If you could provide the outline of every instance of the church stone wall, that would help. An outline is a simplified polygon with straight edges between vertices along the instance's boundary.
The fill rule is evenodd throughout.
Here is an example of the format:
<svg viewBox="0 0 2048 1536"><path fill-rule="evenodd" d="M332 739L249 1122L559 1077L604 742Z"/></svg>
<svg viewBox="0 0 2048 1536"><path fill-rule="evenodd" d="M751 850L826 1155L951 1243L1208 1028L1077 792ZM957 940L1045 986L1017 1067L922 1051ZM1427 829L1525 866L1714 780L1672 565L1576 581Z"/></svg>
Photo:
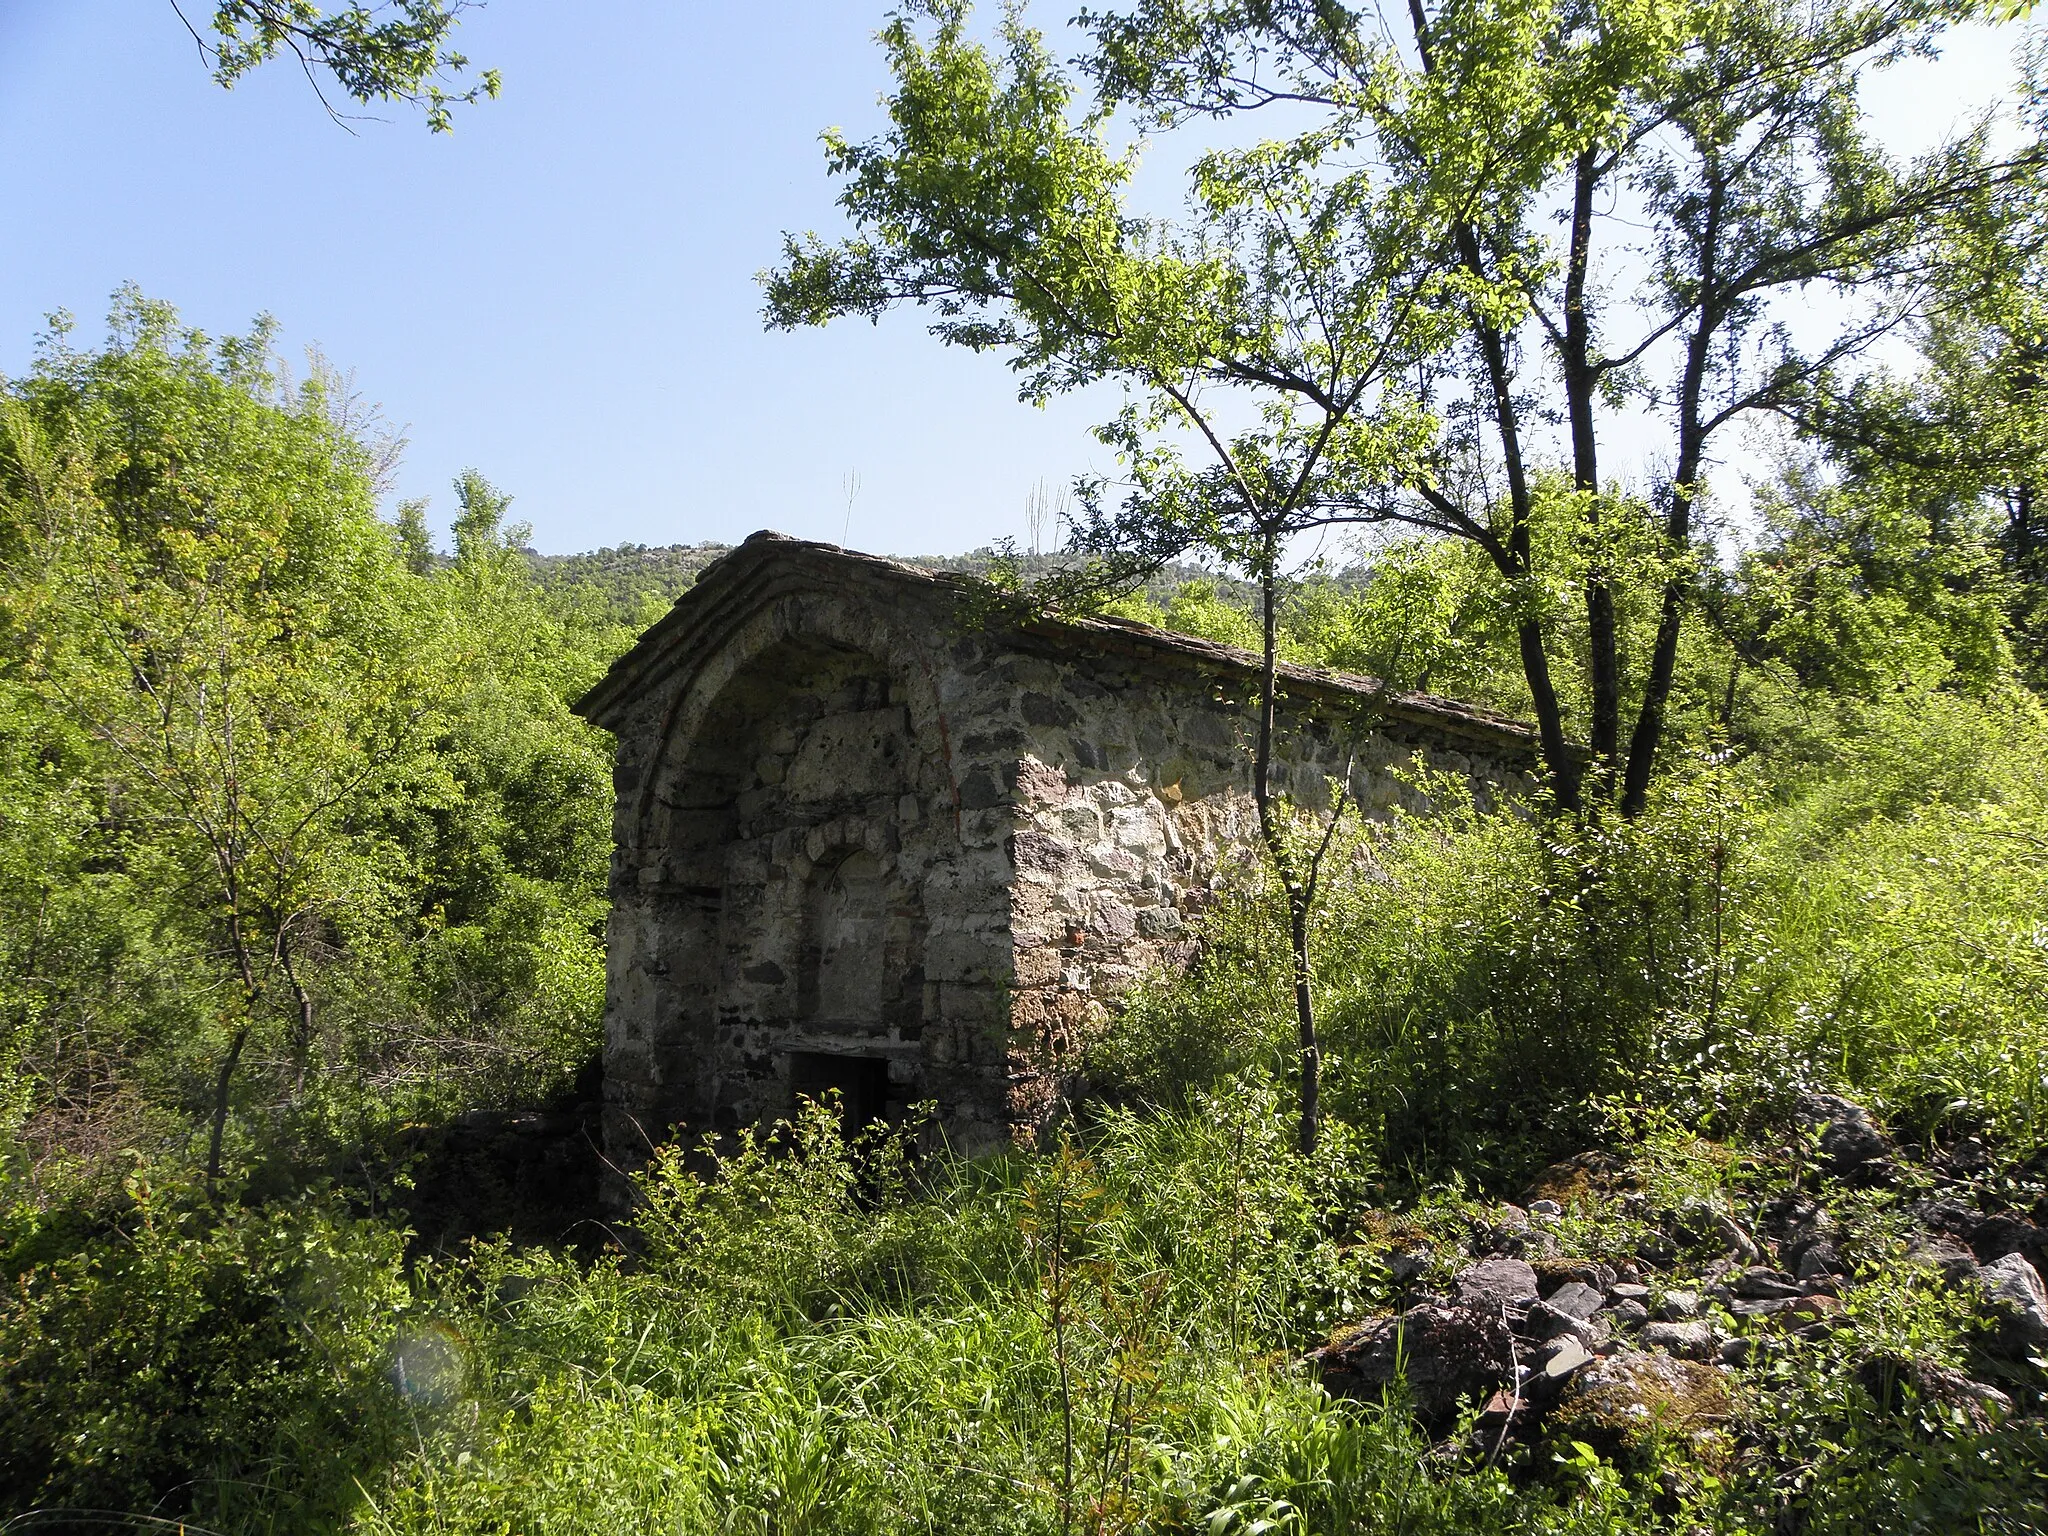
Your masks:
<svg viewBox="0 0 2048 1536"><path fill-rule="evenodd" d="M1054 1111L1091 1036L1106 1024L1119 997L1149 971L1186 965L1196 952L1199 915L1235 866L1264 858L1251 791L1257 695L1249 679L1190 672L1182 660L1120 656L1114 650L1066 656L1038 654L1004 658L993 671L1012 685L1008 707L1026 724L1027 752L1012 768L1011 1007L1012 1039L1008 1112L1015 1126L1036 1127ZM1277 713L1273 787L1303 806L1328 807L1332 782L1346 782L1351 803L1366 816L1382 816L1397 805L1426 808L1402 776L1419 754L1430 767L1469 778L1481 797L1526 791L1525 765L1511 752L1383 716L1372 699L1294 698Z"/></svg>
<svg viewBox="0 0 2048 1536"><path fill-rule="evenodd" d="M967 1150L1036 1133L1070 1089L1085 1044L1140 975L1191 958L1200 911L1234 862L1259 857L1249 778L1256 689L1242 653L1112 622L1016 622L964 602L961 582L828 548L760 536L711 569L579 708L619 738L605 1063L608 1152L623 1167L674 1133L724 1132L789 1113L796 1095L837 1087L855 1112L893 1115L929 1099L951 1144ZM1413 796L1395 775L1419 753L1436 769L1470 776L1482 795L1520 789L1530 753L1525 730L1444 701L1376 700L1351 681L1292 670L1275 746L1275 786L1313 805L1348 771L1351 796L1371 815Z"/></svg>

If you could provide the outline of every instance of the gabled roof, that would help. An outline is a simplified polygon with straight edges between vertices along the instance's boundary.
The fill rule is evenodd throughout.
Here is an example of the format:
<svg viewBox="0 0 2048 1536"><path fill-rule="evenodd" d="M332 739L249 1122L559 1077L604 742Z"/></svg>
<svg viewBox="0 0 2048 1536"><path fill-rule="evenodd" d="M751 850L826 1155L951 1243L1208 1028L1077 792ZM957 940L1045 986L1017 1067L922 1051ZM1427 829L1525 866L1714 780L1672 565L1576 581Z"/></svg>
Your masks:
<svg viewBox="0 0 2048 1536"><path fill-rule="evenodd" d="M578 715L601 725L628 697L659 679L695 636L717 627L719 615L750 606L768 587L813 580L823 589L843 589L853 577L901 585L907 595L985 601L996 589L978 577L926 568L764 530L706 567L693 585L573 707ZM1319 698L1353 707L1367 705L1380 716L1533 756L1539 743L1534 727L1501 713L1429 693L1389 691L1381 681L1367 676L1281 662L1277 670L1284 695L1299 702ZM1012 621L1011 629L1034 648L1117 654L1236 683L1255 683L1261 672L1260 656L1239 648L1116 617L1031 615Z"/></svg>

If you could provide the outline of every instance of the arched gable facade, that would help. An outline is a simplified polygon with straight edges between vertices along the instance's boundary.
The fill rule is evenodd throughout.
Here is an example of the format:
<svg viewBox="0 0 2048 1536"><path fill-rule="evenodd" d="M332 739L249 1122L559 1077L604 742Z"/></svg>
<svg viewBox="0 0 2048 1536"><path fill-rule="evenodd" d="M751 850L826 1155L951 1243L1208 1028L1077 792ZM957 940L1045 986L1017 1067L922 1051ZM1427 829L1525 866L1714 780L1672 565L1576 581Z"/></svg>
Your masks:
<svg viewBox="0 0 2048 1536"><path fill-rule="evenodd" d="M674 644L674 665L631 705L638 722L624 722L611 926L606 1071L614 1141L644 1147L676 1135L726 1131L789 1113L797 1097L838 1090L851 1117L897 1119L923 1098L946 1098L969 1131L1000 1136L1000 1093L963 1092L956 1065L1001 1014L1000 977L975 988L929 968L931 891L940 892L943 937L971 921L993 934L1005 927L1007 893L992 860L968 858L937 680L948 661L930 635L857 591L785 590L771 584L726 603Z"/></svg>

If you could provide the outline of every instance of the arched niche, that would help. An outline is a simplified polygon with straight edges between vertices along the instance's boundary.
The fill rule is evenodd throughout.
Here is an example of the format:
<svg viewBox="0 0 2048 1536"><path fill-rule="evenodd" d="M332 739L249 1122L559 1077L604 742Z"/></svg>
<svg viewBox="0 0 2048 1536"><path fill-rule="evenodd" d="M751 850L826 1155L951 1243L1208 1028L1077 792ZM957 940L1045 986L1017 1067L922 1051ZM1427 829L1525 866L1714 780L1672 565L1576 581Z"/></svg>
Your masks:
<svg viewBox="0 0 2048 1536"><path fill-rule="evenodd" d="M920 894L895 865L862 847L814 868L805 905L804 941L799 964L798 1016L803 1032L845 1038L915 1040L922 1020L924 919Z"/></svg>
<svg viewBox="0 0 2048 1536"><path fill-rule="evenodd" d="M924 997L920 868L906 868L904 839L928 837L932 826L922 810L939 777L920 749L898 679L880 658L827 636L783 635L704 679L716 691L691 702L689 729L662 766L644 819L640 854L653 878L642 882L661 912L669 1023L658 1026L664 1079L677 1085L677 1117L722 1129L786 1112L796 1080L816 1081L818 1052L905 1062L915 1054Z"/></svg>

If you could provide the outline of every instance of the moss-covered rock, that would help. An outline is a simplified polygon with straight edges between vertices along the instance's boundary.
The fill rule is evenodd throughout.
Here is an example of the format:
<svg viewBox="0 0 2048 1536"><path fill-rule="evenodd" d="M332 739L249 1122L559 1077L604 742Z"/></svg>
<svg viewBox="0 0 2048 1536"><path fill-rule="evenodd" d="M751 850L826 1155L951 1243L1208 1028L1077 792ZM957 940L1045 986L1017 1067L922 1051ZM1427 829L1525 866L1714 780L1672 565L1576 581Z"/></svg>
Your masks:
<svg viewBox="0 0 2048 1536"><path fill-rule="evenodd" d="M1701 1452L1717 1443L1736 1406L1726 1377L1713 1367L1659 1353L1629 1350L1599 1360L1578 1374L1551 1415L1550 1430L1561 1439L1582 1441L1613 1460L1646 1464L1675 1441L1688 1441Z"/></svg>

